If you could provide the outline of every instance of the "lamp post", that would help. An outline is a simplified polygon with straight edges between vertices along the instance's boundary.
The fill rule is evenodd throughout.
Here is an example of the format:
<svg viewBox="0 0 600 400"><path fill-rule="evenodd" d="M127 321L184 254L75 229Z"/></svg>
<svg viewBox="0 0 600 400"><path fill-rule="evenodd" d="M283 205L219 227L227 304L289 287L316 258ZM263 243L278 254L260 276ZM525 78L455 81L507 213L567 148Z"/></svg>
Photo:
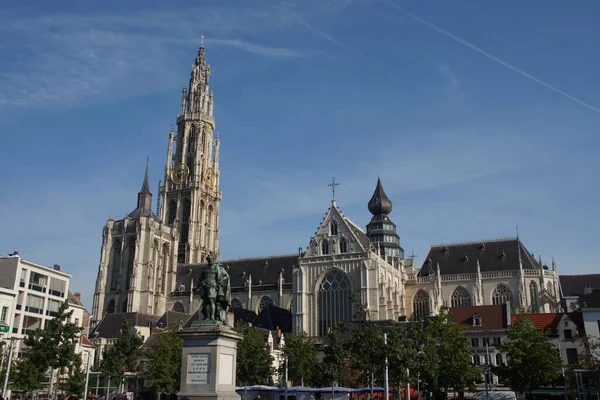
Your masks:
<svg viewBox="0 0 600 400"><path fill-rule="evenodd" d="M87 400L88 394L89 372L90 374L90 351L89 348L86 352L87 356L86 365L86 376L85 383L84 396L84 400Z"/></svg>
<svg viewBox="0 0 600 400"><path fill-rule="evenodd" d="M388 354L387 347L387 333L384 333L384 340L385 356L384 377L384 381L385 399L388 400L389 398L389 394L388 369L388 359L387 352ZM333 400L333 396L332 399Z"/></svg>
<svg viewBox="0 0 600 400"><path fill-rule="evenodd" d="M19 340L19 338L7 338L10 342L8 361L7 369L5 378L3 386L2 395L6 397L6 392L11 368L13 353L14 342L15 340Z"/></svg>

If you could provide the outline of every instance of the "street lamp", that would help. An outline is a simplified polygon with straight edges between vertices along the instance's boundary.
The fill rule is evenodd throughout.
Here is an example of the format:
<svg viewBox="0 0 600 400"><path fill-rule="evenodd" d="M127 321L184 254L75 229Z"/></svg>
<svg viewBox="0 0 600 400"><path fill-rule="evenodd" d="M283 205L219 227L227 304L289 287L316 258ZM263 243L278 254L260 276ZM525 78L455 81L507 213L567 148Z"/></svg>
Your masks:
<svg viewBox="0 0 600 400"><path fill-rule="evenodd" d="M86 352L87 356L86 365L86 376L85 383L84 396L84 400L87 400L88 394L89 372L90 374L90 351L89 348Z"/></svg>
<svg viewBox="0 0 600 400"><path fill-rule="evenodd" d="M16 340L20 340L20 338L9 338L8 339L10 342L10 344L8 362L6 374L3 386L2 395L6 397L6 392L8 384L8 381L10 373L12 361L13 353L14 341Z"/></svg>

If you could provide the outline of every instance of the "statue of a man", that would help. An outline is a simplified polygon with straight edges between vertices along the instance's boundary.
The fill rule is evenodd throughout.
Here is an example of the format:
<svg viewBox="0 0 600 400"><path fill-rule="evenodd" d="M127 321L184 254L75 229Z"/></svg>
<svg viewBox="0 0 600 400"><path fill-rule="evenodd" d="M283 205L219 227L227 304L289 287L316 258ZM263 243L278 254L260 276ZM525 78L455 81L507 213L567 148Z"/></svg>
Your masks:
<svg viewBox="0 0 600 400"><path fill-rule="evenodd" d="M227 312L231 302L230 280L227 269L220 263L214 263L214 254L209 254L206 258L207 264L202 267L198 284L195 290L200 292L202 301L201 310L204 320L216 321L220 321L227 325Z"/></svg>
<svg viewBox="0 0 600 400"><path fill-rule="evenodd" d="M228 320L227 313L231 303L230 281L228 273L228 267L224 266L220 263L216 263L218 271L217 276L217 305L219 312L218 319L227 324Z"/></svg>

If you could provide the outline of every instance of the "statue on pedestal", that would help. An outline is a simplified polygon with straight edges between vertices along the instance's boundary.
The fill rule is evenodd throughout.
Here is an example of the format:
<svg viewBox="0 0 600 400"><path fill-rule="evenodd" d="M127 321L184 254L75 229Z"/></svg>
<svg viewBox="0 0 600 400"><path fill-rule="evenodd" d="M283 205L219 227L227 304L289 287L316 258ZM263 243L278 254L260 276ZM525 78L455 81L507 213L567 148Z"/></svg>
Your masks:
<svg viewBox="0 0 600 400"><path fill-rule="evenodd" d="M193 291L199 292L202 300L201 309L202 319L206 321L219 322L225 325L228 325L228 312L231 302L230 280L228 273L228 268L219 263L214 263L214 256L212 253L207 255L206 260L207 264L202 267L198 284Z"/></svg>

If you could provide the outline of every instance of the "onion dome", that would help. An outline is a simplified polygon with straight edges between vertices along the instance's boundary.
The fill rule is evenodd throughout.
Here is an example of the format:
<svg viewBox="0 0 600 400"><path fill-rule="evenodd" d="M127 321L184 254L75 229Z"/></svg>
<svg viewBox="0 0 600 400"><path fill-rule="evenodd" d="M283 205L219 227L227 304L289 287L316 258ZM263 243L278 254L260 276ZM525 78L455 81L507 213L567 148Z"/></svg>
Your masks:
<svg viewBox="0 0 600 400"><path fill-rule="evenodd" d="M382 214L386 215L391 213L392 209L392 203L387 196L384 190L379 177L378 178L376 188L373 195L368 204L368 209L373 216Z"/></svg>

